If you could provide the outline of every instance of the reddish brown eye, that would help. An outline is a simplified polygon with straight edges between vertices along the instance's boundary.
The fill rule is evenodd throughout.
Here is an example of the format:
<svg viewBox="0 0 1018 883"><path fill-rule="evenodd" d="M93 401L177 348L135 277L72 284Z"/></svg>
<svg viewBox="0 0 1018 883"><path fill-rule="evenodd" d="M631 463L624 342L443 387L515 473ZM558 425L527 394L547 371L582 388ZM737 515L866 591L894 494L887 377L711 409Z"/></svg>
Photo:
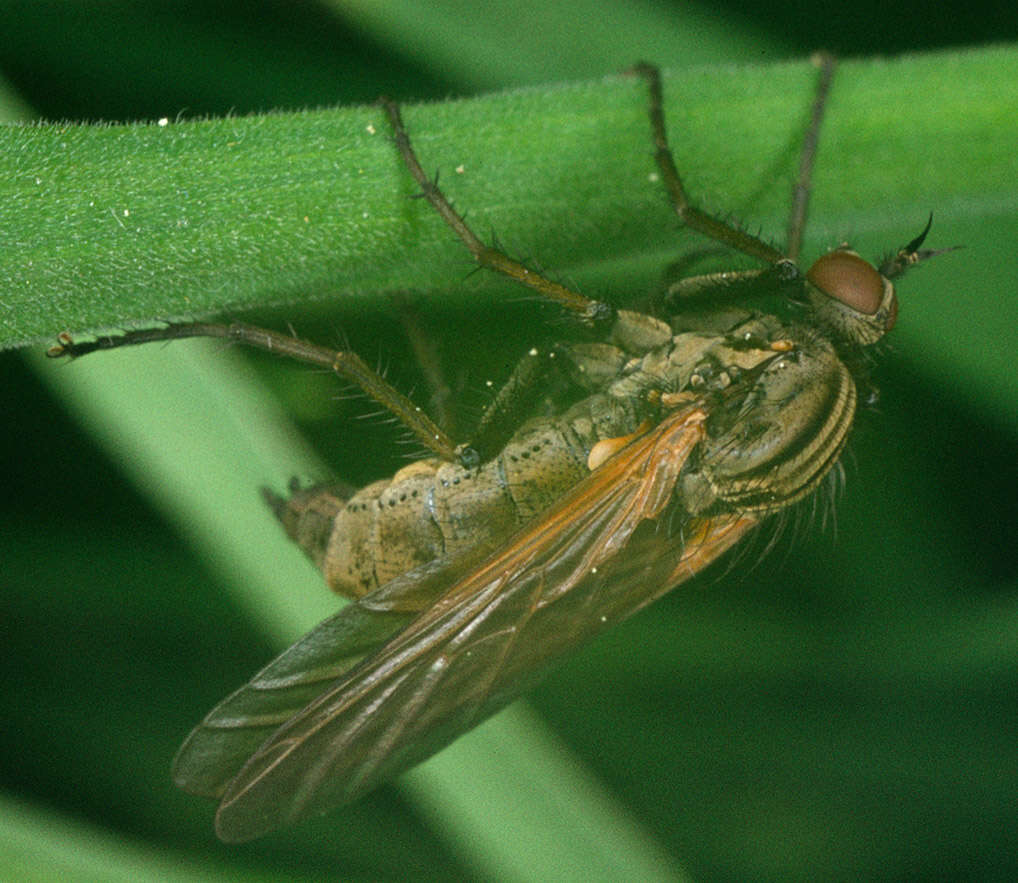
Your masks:
<svg viewBox="0 0 1018 883"><path fill-rule="evenodd" d="M807 274L808 280L827 295L866 315L873 315L881 305L884 294L884 282L877 270L869 263L853 252L847 251L834 251L823 256L814 263Z"/></svg>

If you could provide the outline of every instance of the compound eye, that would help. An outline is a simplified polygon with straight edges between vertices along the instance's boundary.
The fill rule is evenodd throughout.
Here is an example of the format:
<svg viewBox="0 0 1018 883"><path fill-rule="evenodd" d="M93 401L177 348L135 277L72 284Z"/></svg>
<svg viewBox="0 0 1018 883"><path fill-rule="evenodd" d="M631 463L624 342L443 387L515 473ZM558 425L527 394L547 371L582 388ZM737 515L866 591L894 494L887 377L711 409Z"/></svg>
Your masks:
<svg viewBox="0 0 1018 883"><path fill-rule="evenodd" d="M815 286L829 296L864 315L874 315L881 305L884 295L884 280L874 267L854 252L840 249L820 257L807 272L807 279Z"/></svg>

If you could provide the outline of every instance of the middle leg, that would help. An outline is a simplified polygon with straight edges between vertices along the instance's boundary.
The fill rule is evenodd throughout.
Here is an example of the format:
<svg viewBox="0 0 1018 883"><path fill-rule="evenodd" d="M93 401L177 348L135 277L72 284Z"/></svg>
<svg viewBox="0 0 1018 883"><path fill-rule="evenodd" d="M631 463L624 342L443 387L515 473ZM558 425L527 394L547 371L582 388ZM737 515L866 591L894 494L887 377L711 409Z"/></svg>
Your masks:
<svg viewBox="0 0 1018 883"><path fill-rule="evenodd" d="M397 147L406 166L421 189L423 195L463 243L480 266L493 270L531 288L550 301L559 304L585 325L598 328L608 326L614 318L615 311L609 304L585 296L549 279L508 256L498 249L485 245L476 235L464 219L452 206L436 182L425 173L417 157L402 120L398 104L384 97L379 101L390 121Z"/></svg>

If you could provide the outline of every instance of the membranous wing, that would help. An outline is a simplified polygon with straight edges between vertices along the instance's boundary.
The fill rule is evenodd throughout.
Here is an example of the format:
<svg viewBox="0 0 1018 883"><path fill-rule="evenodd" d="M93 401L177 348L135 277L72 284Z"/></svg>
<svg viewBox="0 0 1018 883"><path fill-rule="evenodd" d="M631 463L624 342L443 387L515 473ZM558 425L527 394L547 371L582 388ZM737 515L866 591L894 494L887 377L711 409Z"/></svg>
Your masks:
<svg viewBox="0 0 1018 883"><path fill-rule="evenodd" d="M681 469L704 435L705 411L691 408L676 412L615 455L501 547L467 562L441 562L393 581L324 622L216 708L190 736L177 758L174 778L186 789L221 796L216 830L225 841L244 841L355 799L437 751L526 690L551 661L649 603L717 557L756 523L751 515L687 520L679 536L656 521L672 501Z"/></svg>

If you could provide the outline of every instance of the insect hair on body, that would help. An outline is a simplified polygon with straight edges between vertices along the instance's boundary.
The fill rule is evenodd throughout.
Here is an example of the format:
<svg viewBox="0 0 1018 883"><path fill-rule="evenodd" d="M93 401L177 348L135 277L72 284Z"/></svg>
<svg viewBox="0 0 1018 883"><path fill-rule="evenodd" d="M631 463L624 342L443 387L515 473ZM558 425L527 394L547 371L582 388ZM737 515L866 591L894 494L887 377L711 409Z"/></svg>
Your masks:
<svg viewBox="0 0 1018 883"><path fill-rule="evenodd" d="M655 166L669 202L685 226L755 260L761 268L695 276L669 286L665 317L619 309L555 282L481 241L421 165L395 103L380 101L400 158L425 199L480 266L511 278L563 312L581 332L577 339L525 353L466 440L457 440L355 354L241 323L173 324L80 343L62 334L50 356L79 356L101 349L194 336L231 339L334 371L395 416L430 454L355 492L338 483L265 496L284 528L321 570L330 587L353 602L318 626L210 712L188 737L175 760L174 779L184 789L219 800L215 829L224 840L245 841L355 799L433 753L520 695L555 660L709 566L761 522L812 494L837 465L856 412L855 352L880 340L896 323L898 308L893 280L932 253L921 248L930 226L877 267L843 245L802 270L798 265L817 138L835 63L823 56L784 247L780 249L691 205L668 143L658 69L642 63L631 71L647 90ZM550 414L544 400L552 387L570 392ZM776 300L785 306L777 313L763 312L759 305Z"/></svg>

